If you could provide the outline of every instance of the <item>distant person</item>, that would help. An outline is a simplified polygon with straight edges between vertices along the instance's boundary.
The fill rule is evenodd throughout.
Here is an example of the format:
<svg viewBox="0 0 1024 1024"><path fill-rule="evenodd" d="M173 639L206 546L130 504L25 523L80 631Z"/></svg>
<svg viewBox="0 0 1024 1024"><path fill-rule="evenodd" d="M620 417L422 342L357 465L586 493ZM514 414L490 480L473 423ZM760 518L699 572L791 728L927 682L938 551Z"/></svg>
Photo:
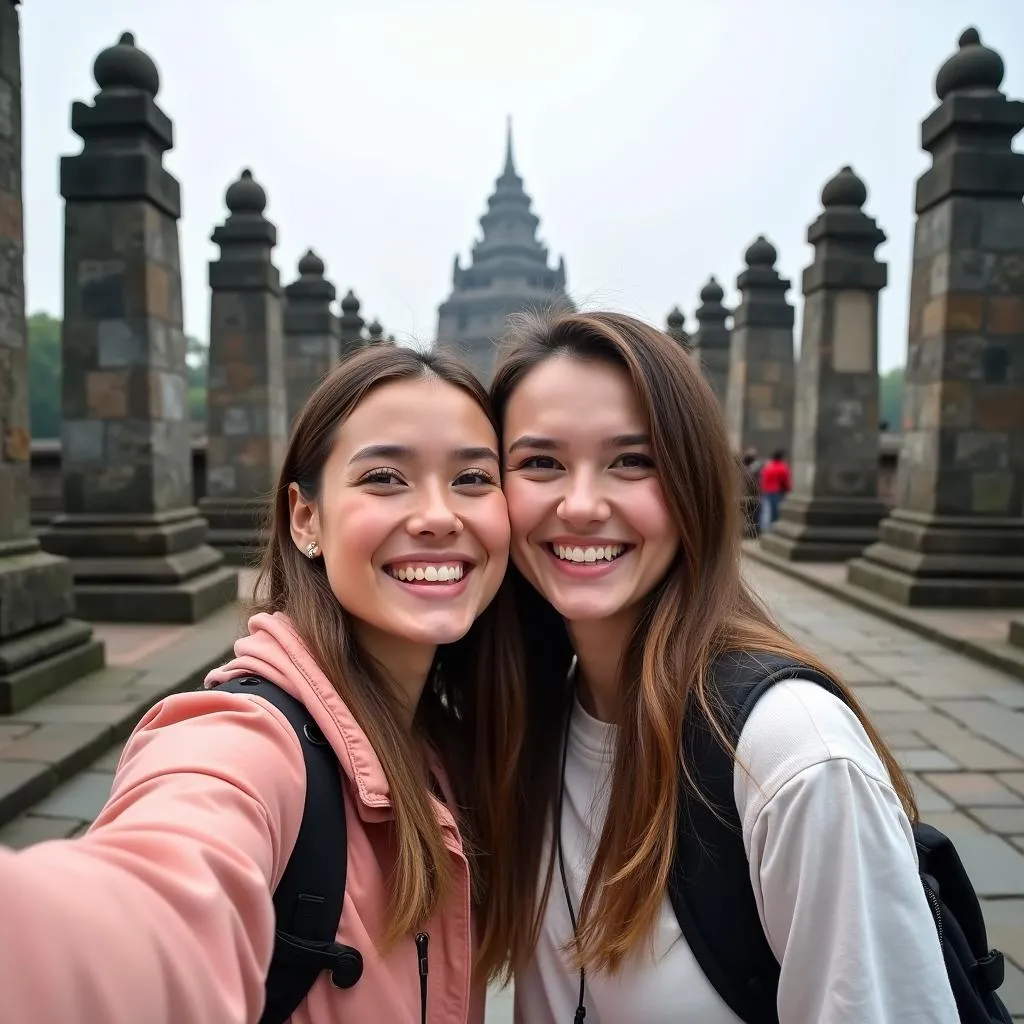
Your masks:
<svg viewBox="0 0 1024 1024"><path fill-rule="evenodd" d="M791 472L787 462L785 450L780 448L773 451L770 458L763 466L760 473L761 513L761 533L767 532L778 518L780 505L785 496L792 488Z"/></svg>

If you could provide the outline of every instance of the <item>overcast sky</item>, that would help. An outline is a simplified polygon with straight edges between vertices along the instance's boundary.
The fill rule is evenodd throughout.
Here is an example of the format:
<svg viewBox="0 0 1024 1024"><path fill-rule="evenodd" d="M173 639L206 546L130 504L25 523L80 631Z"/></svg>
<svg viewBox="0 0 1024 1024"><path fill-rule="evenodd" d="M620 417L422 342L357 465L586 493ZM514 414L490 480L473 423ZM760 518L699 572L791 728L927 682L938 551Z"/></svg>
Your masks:
<svg viewBox="0 0 1024 1024"><path fill-rule="evenodd" d="M971 23L1008 63L1003 89L1013 98L1024 98L1024 3L1016 0L569 0L260 0L26 0L23 7L28 309L62 313L62 202L58 193L58 157L80 149L69 128L71 101L93 99L92 62L97 52L130 29L162 70L161 105L175 123L176 147L165 160L184 188L182 232L186 330L204 340L208 333L207 262L217 254L209 233L224 216L223 190L248 165L270 194L268 214L279 228L277 263L287 284L305 247L320 251L341 294L349 287L401 342L425 344L434 339L437 306L450 291L452 256L468 251L502 161L506 114L513 115L517 162L554 258L566 256L571 295L583 305L614 307L661 323L673 303L681 304L691 330L699 287L714 272L732 300L745 246L762 231L779 247L781 271L796 284L810 254L804 231L819 209L820 186L842 165L850 162L869 185L868 209L891 239L879 252L890 266L890 286L883 296L881 366L904 362L914 179L928 164L919 147L919 123L934 105L933 75Z"/></svg>

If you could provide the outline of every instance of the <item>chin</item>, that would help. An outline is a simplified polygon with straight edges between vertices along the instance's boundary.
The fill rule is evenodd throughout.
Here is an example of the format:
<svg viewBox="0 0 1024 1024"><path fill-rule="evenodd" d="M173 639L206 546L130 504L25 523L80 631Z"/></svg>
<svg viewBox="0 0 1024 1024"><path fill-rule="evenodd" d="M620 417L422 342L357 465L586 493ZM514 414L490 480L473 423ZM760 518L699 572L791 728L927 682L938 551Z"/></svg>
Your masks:
<svg viewBox="0 0 1024 1024"><path fill-rule="evenodd" d="M454 616L444 621L422 621L408 624L406 629L396 630L397 634L409 641L425 645L443 645L453 643L463 638L469 631L474 621L474 617Z"/></svg>
<svg viewBox="0 0 1024 1024"><path fill-rule="evenodd" d="M599 595L580 595L562 596L541 591L549 602L562 617L569 622L590 621L597 621L611 618L621 613L629 605L620 600L603 598Z"/></svg>

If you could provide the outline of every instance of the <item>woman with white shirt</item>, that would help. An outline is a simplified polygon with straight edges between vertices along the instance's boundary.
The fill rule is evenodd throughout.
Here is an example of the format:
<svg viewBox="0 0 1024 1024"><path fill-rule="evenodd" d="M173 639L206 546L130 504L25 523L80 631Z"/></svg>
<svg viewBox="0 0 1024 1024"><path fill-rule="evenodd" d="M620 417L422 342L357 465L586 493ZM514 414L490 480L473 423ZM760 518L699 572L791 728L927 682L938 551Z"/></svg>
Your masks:
<svg viewBox="0 0 1024 1024"><path fill-rule="evenodd" d="M483 942L486 957L505 944L515 976L516 1019L523 1024L668 1024L776 1020L784 1024L941 1024L958 1020L931 912L920 882L911 824L917 812L908 780L852 695L819 660L785 634L758 602L741 576L741 507L738 471L718 404L694 359L662 332L623 314L571 314L523 318L506 341L491 389L502 429L503 471L527 661L526 705L510 709L510 729L523 725L522 756L508 770L504 815L510 839L499 872L507 881L493 896ZM761 928L770 978L714 976L739 946L745 905ZM731 705L730 673L749 674L751 665L784 668L747 713ZM715 890L715 875L739 857L742 884ZM764 965L745 964L723 974L763 971ZM736 824L732 846L720 827ZM708 796L724 789L727 806Z"/></svg>

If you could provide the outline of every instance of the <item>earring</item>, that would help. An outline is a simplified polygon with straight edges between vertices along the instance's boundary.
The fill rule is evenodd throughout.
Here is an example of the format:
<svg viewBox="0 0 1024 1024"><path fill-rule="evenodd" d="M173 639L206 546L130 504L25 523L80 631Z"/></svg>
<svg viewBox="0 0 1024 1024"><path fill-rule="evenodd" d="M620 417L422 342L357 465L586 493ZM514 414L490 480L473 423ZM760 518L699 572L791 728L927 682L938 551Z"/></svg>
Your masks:
<svg viewBox="0 0 1024 1024"><path fill-rule="evenodd" d="M318 545L315 541L311 541L308 545L305 552L308 559L315 559L319 553L319 549Z"/></svg>

